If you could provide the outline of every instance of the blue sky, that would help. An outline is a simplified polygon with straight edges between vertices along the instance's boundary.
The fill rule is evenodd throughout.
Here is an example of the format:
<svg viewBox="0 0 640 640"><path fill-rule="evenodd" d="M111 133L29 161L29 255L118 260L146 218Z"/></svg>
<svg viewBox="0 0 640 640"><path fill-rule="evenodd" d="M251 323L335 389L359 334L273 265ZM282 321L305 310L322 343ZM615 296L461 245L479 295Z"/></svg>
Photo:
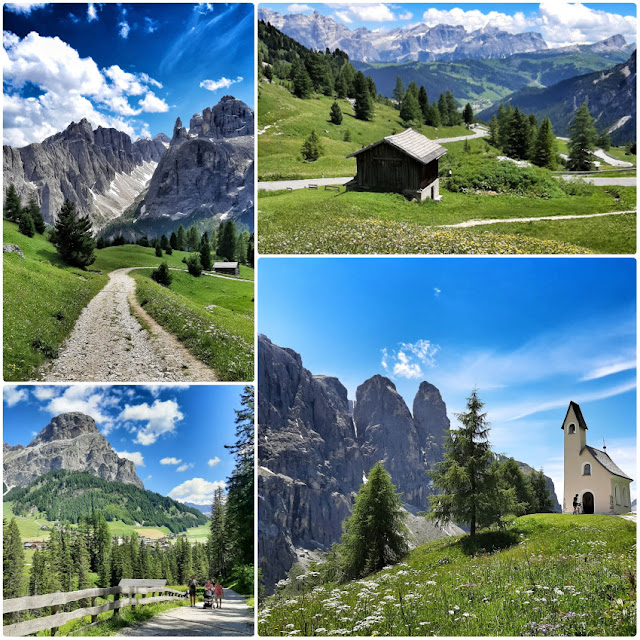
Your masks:
<svg viewBox="0 0 640 640"><path fill-rule="evenodd" d="M315 374L336 375L354 398L357 386L377 372L391 378L410 408L420 382L425 379L439 387L453 423L475 385L492 421L491 440L496 450L540 468L553 478L560 498L562 491L562 422L570 400L580 403L589 428L587 442L599 449L605 437L608 454L633 478L636 467L636 304L635 259L565 258L460 258L260 258L259 267L258 329L275 343L299 351L305 367Z"/></svg>
<svg viewBox="0 0 640 640"><path fill-rule="evenodd" d="M423 23L433 26L440 24L462 24L469 31L482 28L488 24L512 33L531 31L540 32L549 45L553 47L574 43L592 43L620 33L626 37L628 42L636 42L636 8L634 3L575 3L557 2L553 1L542 3L392 3L317 4L300 2L292 3L260 3L264 6L282 13L309 13L313 10L333 18L352 29L363 27L373 30L398 28Z"/></svg>
<svg viewBox="0 0 640 640"><path fill-rule="evenodd" d="M3 397L3 440L9 444L28 444L50 421L52 417L68 411L84 412L94 418L100 431L119 455L135 462L138 475L148 489L179 500L209 505L212 494L217 487L223 487L234 466L234 458L223 446L235 443L235 409L239 407L243 385L202 385L182 386L160 385L54 385L5 385Z"/></svg>
<svg viewBox="0 0 640 640"><path fill-rule="evenodd" d="M4 143L19 146L41 140L66 127L70 121L87 117L94 126L113 126L130 134L132 138L153 136L162 131L170 136L177 116L187 125L193 114L217 103L223 95L231 94L253 107L254 89L254 12L252 4L122 4L108 3L84 4L5 4L3 17Z"/></svg>

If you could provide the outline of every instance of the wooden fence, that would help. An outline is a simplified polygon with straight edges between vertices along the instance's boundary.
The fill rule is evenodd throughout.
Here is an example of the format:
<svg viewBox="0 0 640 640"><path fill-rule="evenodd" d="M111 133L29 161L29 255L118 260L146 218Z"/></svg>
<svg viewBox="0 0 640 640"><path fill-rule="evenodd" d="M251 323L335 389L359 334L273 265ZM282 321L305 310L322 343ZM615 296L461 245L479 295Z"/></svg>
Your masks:
<svg viewBox="0 0 640 640"><path fill-rule="evenodd" d="M45 608L51 608L50 614L29 620L2 626L3 636L24 636L51 628L53 636L59 627L73 620L91 615L91 623L97 622L97 615L113 610L115 617L122 607L174 600L186 597L187 593L164 587L141 587L118 586L107 588L95 588L69 592L61 592L3 600L3 614L14 613ZM91 606L80 608L69 612L59 613L60 606L83 599L91 599ZM96 606L96 598L105 598L111 595L115 596L113 600ZM139 594L143 598L135 598Z"/></svg>

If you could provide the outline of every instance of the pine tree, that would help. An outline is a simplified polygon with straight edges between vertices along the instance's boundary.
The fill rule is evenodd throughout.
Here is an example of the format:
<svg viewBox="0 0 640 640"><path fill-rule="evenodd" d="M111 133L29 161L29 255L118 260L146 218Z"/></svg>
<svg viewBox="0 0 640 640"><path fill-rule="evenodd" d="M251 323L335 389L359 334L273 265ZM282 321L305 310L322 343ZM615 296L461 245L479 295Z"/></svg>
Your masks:
<svg viewBox="0 0 640 640"><path fill-rule="evenodd" d="M417 85L415 81L411 81L408 86L405 95L406 98L406 93L411 93L417 101L419 96L419 90Z"/></svg>
<svg viewBox="0 0 640 640"><path fill-rule="evenodd" d="M550 119L546 117L542 122L538 131L534 146L532 160L535 165L553 170L556 170L556 143Z"/></svg>
<svg viewBox="0 0 640 640"><path fill-rule="evenodd" d="M402 122L405 127L417 127L419 128L422 122L422 113L419 106L417 98L414 95L414 91L407 90L400 111L399 116Z"/></svg>
<svg viewBox="0 0 640 640"><path fill-rule="evenodd" d="M184 228L181 224L178 229L177 236L177 244L176 249L180 251L184 251L185 249L185 232Z"/></svg>
<svg viewBox="0 0 640 640"><path fill-rule="evenodd" d="M301 150L302 157L308 162L313 162L317 160L323 152L323 147L317 134L312 130L310 134L303 144Z"/></svg>
<svg viewBox="0 0 640 640"><path fill-rule="evenodd" d="M497 117L494 115L491 119L489 123L489 134L488 141L490 145L494 147L499 148L499 126Z"/></svg>
<svg viewBox="0 0 640 640"><path fill-rule="evenodd" d="M186 235L185 246L186 250L191 252L195 251L199 251L199 247L200 235L194 224L188 230Z"/></svg>
<svg viewBox="0 0 640 640"><path fill-rule="evenodd" d="M399 76L397 76L396 81L395 87L394 87L392 95L398 106L402 103L405 93L402 78Z"/></svg>
<svg viewBox="0 0 640 640"><path fill-rule="evenodd" d="M157 268L152 271L151 276L152 279L159 284L166 287L169 287L173 279L173 277L169 270L167 262L163 261Z"/></svg>
<svg viewBox="0 0 640 640"><path fill-rule="evenodd" d="M33 237L35 234L35 225L32 217L30 212L28 208L24 208L21 213L18 223L18 230L24 235L28 237Z"/></svg>
<svg viewBox="0 0 640 640"><path fill-rule="evenodd" d="M368 89L371 100L374 101L377 99L377 91L375 83L372 77L370 76L366 76L367 83L368 85Z"/></svg>
<svg viewBox="0 0 640 640"><path fill-rule="evenodd" d="M303 61L295 61L291 70L291 75L293 83L293 93L297 98L305 99L311 97L313 90L313 85L310 76Z"/></svg>
<svg viewBox="0 0 640 640"><path fill-rule="evenodd" d="M443 126L450 126L448 106L445 95L441 93L437 105L440 121Z"/></svg>
<svg viewBox="0 0 640 640"><path fill-rule="evenodd" d="M436 128L440 126L441 122L439 110L437 102L433 102L429 110L429 114L425 124Z"/></svg>
<svg viewBox="0 0 640 640"><path fill-rule="evenodd" d="M367 81L365 77L361 71L358 71L355 76L354 81L355 104L354 106L355 118L366 121L371 120L373 116L373 106Z"/></svg>
<svg viewBox="0 0 640 640"><path fill-rule="evenodd" d="M208 538L208 545L209 567L208 575L211 577L219 577L227 575L228 546L229 536L229 532L226 525L226 510L223 492L220 488L215 491L211 511L210 530Z"/></svg>
<svg viewBox="0 0 640 640"><path fill-rule="evenodd" d="M550 493L547 487L547 482L544 474L542 470L532 472L530 479L531 505L531 513L549 513L553 511L553 504Z"/></svg>
<svg viewBox="0 0 640 640"><path fill-rule="evenodd" d="M91 223L88 217L78 217L75 210L75 205L70 200L65 200L55 224L56 249L65 263L76 267L85 268L95 261L95 244L91 234Z"/></svg>
<svg viewBox="0 0 640 640"><path fill-rule="evenodd" d="M569 159L567 165L568 169L572 171L588 171L593 169L592 153L595 149L597 138L597 132L594 125L594 120L591 116L587 105L585 101L577 110L570 124Z"/></svg>
<svg viewBox="0 0 640 640"><path fill-rule="evenodd" d="M162 257L163 253L160 244L157 244L155 247L155 256L158 257Z"/></svg>
<svg viewBox="0 0 640 640"><path fill-rule="evenodd" d="M503 149L508 156L518 159L526 159L529 155L529 150L528 121L526 116L517 106L510 120L510 131L506 149Z"/></svg>
<svg viewBox="0 0 640 640"><path fill-rule="evenodd" d="M517 515L522 515L526 513L530 513L532 498L529 481L523 473L515 459L510 458L500 463L496 463L496 467L494 470L498 475L498 480L504 489L508 489L513 488L515 494L514 513Z"/></svg>
<svg viewBox="0 0 640 640"><path fill-rule="evenodd" d="M342 112L339 105L337 101L334 101L331 107L330 114L330 120L332 124L339 125L342 123L343 117Z"/></svg>
<svg viewBox="0 0 640 640"><path fill-rule="evenodd" d="M498 143L497 147L502 151L506 151L510 134L510 122L513 111L510 104L506 109L502 103L500 103L497 113L498 129Z"/></svg>
<svg viewBox="0 0 640 640"><path fill-rule="evenodd" d="M470 103L467 103L463 110L462 116L465 124L468 125L472 124L474 120L474 116L472 107L471 107Z"/></svg>
<svg viewBox="0 0 640 640"><path fill-rule="evenodd" d="M335 85L336 96L338 99L342 99L346 98L348 88L344 77L342 73L341 73L336 80Z"/></svg>
<svg viewBox="0 0 640 640"><path fill-rule="evenodd" d="M5 517L3 519L3 599L17 598L23 595L25 586L24 581L24 552L21 538L17 523L14 517L8 523Z"/></svg>
<svg viewBox="0 0 640 640"><path fill-rule="evenodd" d="M46 225L36 198L34 195L32 195L26 208L31 216L34 223L35 228L35 232L41 234L46 230Z"/></svg>
<svg viewBox="0 0 640 640"><path fill-rule="evenodd" d="M217 253L220 257L229 261L233 261L235 256L237 237L235 224L232 220L228 220L222 224L222 229L219 228L218 249Z"/></svg>
<svg viewBox="0 0 640 640"><path fill-rule="evenodd" d="M379 570L387 565L396 563L402 559L408 551L404 519L406 515L402 509L401 497L396 492L390 476L385 470L382 462L377 462L369 473L367 481L361 486L354 505L352 514L345 523L343 536L336 550L342 572L345 580L360 578Z"/></svg>
<svg viewBox="0 0 640 640"><path fill-rule="evenodd" d="M609 150L611 146L611 140L609 132L605 129L600 133L596 142L597 147L602 148L605 152Z"/></svg>
<svg viewBox="0 0 640 640"><path fill-rule="evenodd" d="M169 245L169 241L166 236L165 234L162 234L160 242L160 246L164 252L166 250Z"/></svg>
<svg viewBox="0 0 640 640"><path fill-rule="evenodd" d="M498 480L492 467L493 457L488 439L489 425L486 419L486 413L480 413L484 404L479 399L475 389L467 401L467 412L455 415L462 426L458 430L447 430L444 458L431 473L434 486L442 491L431 499L431 510L427 516L440 523L453 521L468 524L470 528L470 536L475 536L477 528L490 525L514 507L514 489L507 490L498 486Z"/></svg>
<svg viewBox="0 0 640 640"><path fill-rule="evenodd" d="M211 248L209 242L209 238L207 232L205 231L202 236L200 244L200 260L203 270L210 271L213 266L213 262L211 254Z"/></svg>
<svg viewBox="0 0 640 640"><path fill-rule="evenodd" d="M4 207L4 216L9 220L16 222L19 220L22 210L21 202L13 183L11 183L8 188L5 198Z"/></svg>
<svg viewBox="0 0 640 640"><path fill-rule="evenodd" d="M458 110L458 105L453 95L450 91L446 91L445 98L448 116L448 121L450 126L454 126L460 124L462 120L462 116Z"/></svg>
<svg viewBox="0 0 640 640"><path fill-rule="evenodd" d="M236 442L232 445L224 445L235 455L235 466L227 485L227 514L228 530L233 541L233 558L237 564L253 564L253 539L254 517L253 501L254 485L254 394L252 386L245 386L240 399L240 409L236 409Z"/></svg>
<svg viewBox="0 0 640 640"><path fill-rule="evenodd" d="M255 235L251 234L248 244L247 249L247 265L253 268L254 266L254 236Z"/></svg>
<svg viewBox="0 0 640 640"><path fill-rule="evenodd" d="M418 97L418 102L422 115L422 119L425 124L428 124L429 112L430 106L427 94L424 86L420 86Z"/></svg>

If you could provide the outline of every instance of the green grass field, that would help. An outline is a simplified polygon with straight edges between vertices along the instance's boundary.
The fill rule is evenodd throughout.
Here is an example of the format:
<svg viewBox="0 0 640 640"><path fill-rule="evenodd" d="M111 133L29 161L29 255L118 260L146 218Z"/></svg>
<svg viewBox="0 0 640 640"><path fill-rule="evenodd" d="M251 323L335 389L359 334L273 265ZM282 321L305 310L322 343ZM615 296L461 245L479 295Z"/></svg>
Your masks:
<svg viewBox="0 0 640 640"><path fill-rule="evenodd" d="M284 87L276 84L260 83L259 90L258 128L265 131L258 135L258 180L263 181L310 178L351 176L355 174L356 168L355 159L346 159L347 155L388 135L399 133L405 129L399 119L399 111L376 102L374 109L375 115L371 123L356 119L352 108L347 100L338 100L343 114L343 121L341 125L330 124L329 113L334 98L317 95L310 99L303 100L295 97ZM320 137L326 152L314 163L303 162L299 149L313 128ZM472 133L463 126L434 128L423 126L420 131L429 138L455 137ZM351 142L344 142L344 136L347 129L351 135Z"/></svg>
<svg viewBox="0 0 640 640"><path fill-rule="evenodd" d="M490 531L478 534L474 543L468 536L441 539L416 548L405 561L362 580L341 584L319 584L318 574L304 573L280 594L266 599L259 610L259 634L263 636L289 635L354 636L580 636L635 636L636 630L636 524L618 517L545 514L520 517L504 531Z"/></svg>
<svg viewBox="0 0 640 640"><path fill-rule="evenodd" d="M59 347L72 330L81 311L107 282L107 276L86 271L64 265L52 244L39 234L29 238L19 233L16 224L5 220L3 226L3 242L20 246L25 256L24 260L16 254L4 254L3 259L3 373L5 381L34 380L39 366L48 359L56 356Z"/></svg>
<svg viewBox="0 0 640 640"><path fill-rule="evenodd" d="M175 271L173 288L180 298L206 316L209 323L204 330L209 330L211 323L219 334L230 337L216 359L198 349L195 355L211 362L215 360L221 368L220 378L227 379L227 371L254 368L245 361L249 356L252 360L253 326L254 269L241 265L238 279L203 276L197 279L187 274L183 260L189 253L175 251L169 256L155 257L155 249L132 245L127 245L96 250L96 261L86 270L68 267L59 258L54 246L42 234L29 238L18 232L17 224L4 220L4 244L18 244L25 255L24 260L16 254L4 254L4 361L4 380L9 381L36 380L39 367L47 360L55 358L62 343L70 333L82 310L107 282L107 272L126 267L156 267L165 260L171 268L182 269L182 273ZM244 340L251 335L251 350L238 346L238 336ZM172 321L174 335L185 335L185 330ZM217 305L213 312L204 311L204 306ZM243 373L243 379L253 379L253 374Z"/></svg>
<svg viewBox="0 0 640 640"><path fill-rule="evenodd" d="M207 524L206 524L191 528L186 531L188 541L191 543L200 542L200 543L205 542L210 532L209 525Z"/></svg>
<svg viewBox="0 0 640 640"><path fill-rule="evenodd" d="M150 270L137 270L131 274L136 282L136 294L138 301L153 318L168 331L176 335L189 351L214 370L220 380L243 381L253 380L254 329L253 314L253 283L240 282L207 276L195 278L185 273L171 272L174 279L169 289L152 281ZM212 304L218 305L210 311L204 307Z"/></svg>
<svg viewBox="0 0 640 640"><path fill-rule="evenodd" d="M347 248L359 253L402 253L400 246L412 253L449 253L452 247L449 235L421 245L415 243L416 224L435 237L436 226L463 222L469 220L503 219L527 217L558 216L560 221L543 221L532 224L524 223L500 224L446 231L455 235L453 241L463 253L486 252L479 246L474 249L475 237L485 234L516 236L513 246L505 248L507 253L547 253L535 243L528 246L523 243L525 238L546 240L577 245L581 250L609 253L635 253L635 214L584 220L561 221L561 216L578 212L584 214L635 209L635 188L618 188L593 188L592 195L560 197L548 199L523 197L503 194L493 196L444 192L442 202L411 203L399 194L345 192L343 188L339 195L332 191L299 190L288 192L262 192L260 200L259 237L261 253L344 253ZM368 225L365 221L384 221L386 225ZM409 223L405 234L396 223ZM376 238L375 230L383 234Z"/></svg>

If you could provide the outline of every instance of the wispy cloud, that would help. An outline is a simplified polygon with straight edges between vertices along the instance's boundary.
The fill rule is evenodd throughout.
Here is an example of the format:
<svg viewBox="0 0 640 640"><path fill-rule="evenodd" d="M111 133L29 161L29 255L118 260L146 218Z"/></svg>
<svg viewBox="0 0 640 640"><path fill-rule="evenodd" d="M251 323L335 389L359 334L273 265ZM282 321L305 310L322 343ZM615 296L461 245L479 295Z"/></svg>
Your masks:
<svg viewBox="0 0 640 640"><path fill-rule="evenodd" d="M87 21L90 22L97 20L98 20L97 5L94 3L88 3L87 8Z"/></svg>
<svg viewBox="0 0 640 640"><path fill-rule="evenodd" d="M28 2L21 2L19 3L8 3L4 5L5 10L17 14L23 14L28 15L33 11L45 7L50 3Z"/></svg>
<svg viewBox="0 0 640 640"><path fill-rule="evenodd" d="M609 364L604 364L594 369L585 375L581 380L586 381L598 379L626 371L636 369L636 360L632 360L613 362Z"/></svg>
<svg viewBox="0 0 640 640"><path fill-rule="evenodd" d="M214 467L221 462L220 458L216 456L212 459L209 459L208 462L208 466L210 467Z"/></svg>
<svg viewBox="0 0 640 640"><path fill-rule="evenodd" d="M182 465L178 467L177 467L176 471L179 472L183 472L188 470L194 467L196 465L193 463L186 463Z"/></svg>
<svg viewBox="0 0 640 640"><path fill-rule="evenodd" d="M210 91L214 91L218 90L222 88L227 88L234 84L242 82L243 78L239 76L235 79L230 79L223 77L217 80L211 80L207 79L202 81L199 86Z"/></svg>
<svg viewBox="0 0 640 640"><path fill-rule="evenodd" d="M160 464L163 465L177 465L181 463L183 459L178 459L174 457L165 457L160 460Z"/></svg>
<svg viewBox="0 0 640 640"><path fill-rule="evenodd" d="M5 385L3 389L3 403L8 407L13 407L23 401L27 400L28 396L28 390L24 387L21 388L16 385Z"/></svg>
<svg viewBox="0 0 640 640"><path fill-rule="evenodd" d="M133 462L136 467L145 467L144 458L141 452L116 451L114 452L121 458L127 459Z"/></svg>
<svg viewBox="0 0 640 640"><path fill-rule="evenodd" d="M293 14L306 12L312 10L312 7L306 4L297 4L295 3L287 6L287 12Z"/></svg>
<svg viewBox="0 0 640 640"><path fill-rule="evenodd" d="M428 340L421 339L414 343L400 343L398 349L393 349L383 348L381 363L383 369L393 377L412 379L416 379L424 376L423 367L431 367L435 366L435 355L439 350L439 346L433 344Z"/></svg>

